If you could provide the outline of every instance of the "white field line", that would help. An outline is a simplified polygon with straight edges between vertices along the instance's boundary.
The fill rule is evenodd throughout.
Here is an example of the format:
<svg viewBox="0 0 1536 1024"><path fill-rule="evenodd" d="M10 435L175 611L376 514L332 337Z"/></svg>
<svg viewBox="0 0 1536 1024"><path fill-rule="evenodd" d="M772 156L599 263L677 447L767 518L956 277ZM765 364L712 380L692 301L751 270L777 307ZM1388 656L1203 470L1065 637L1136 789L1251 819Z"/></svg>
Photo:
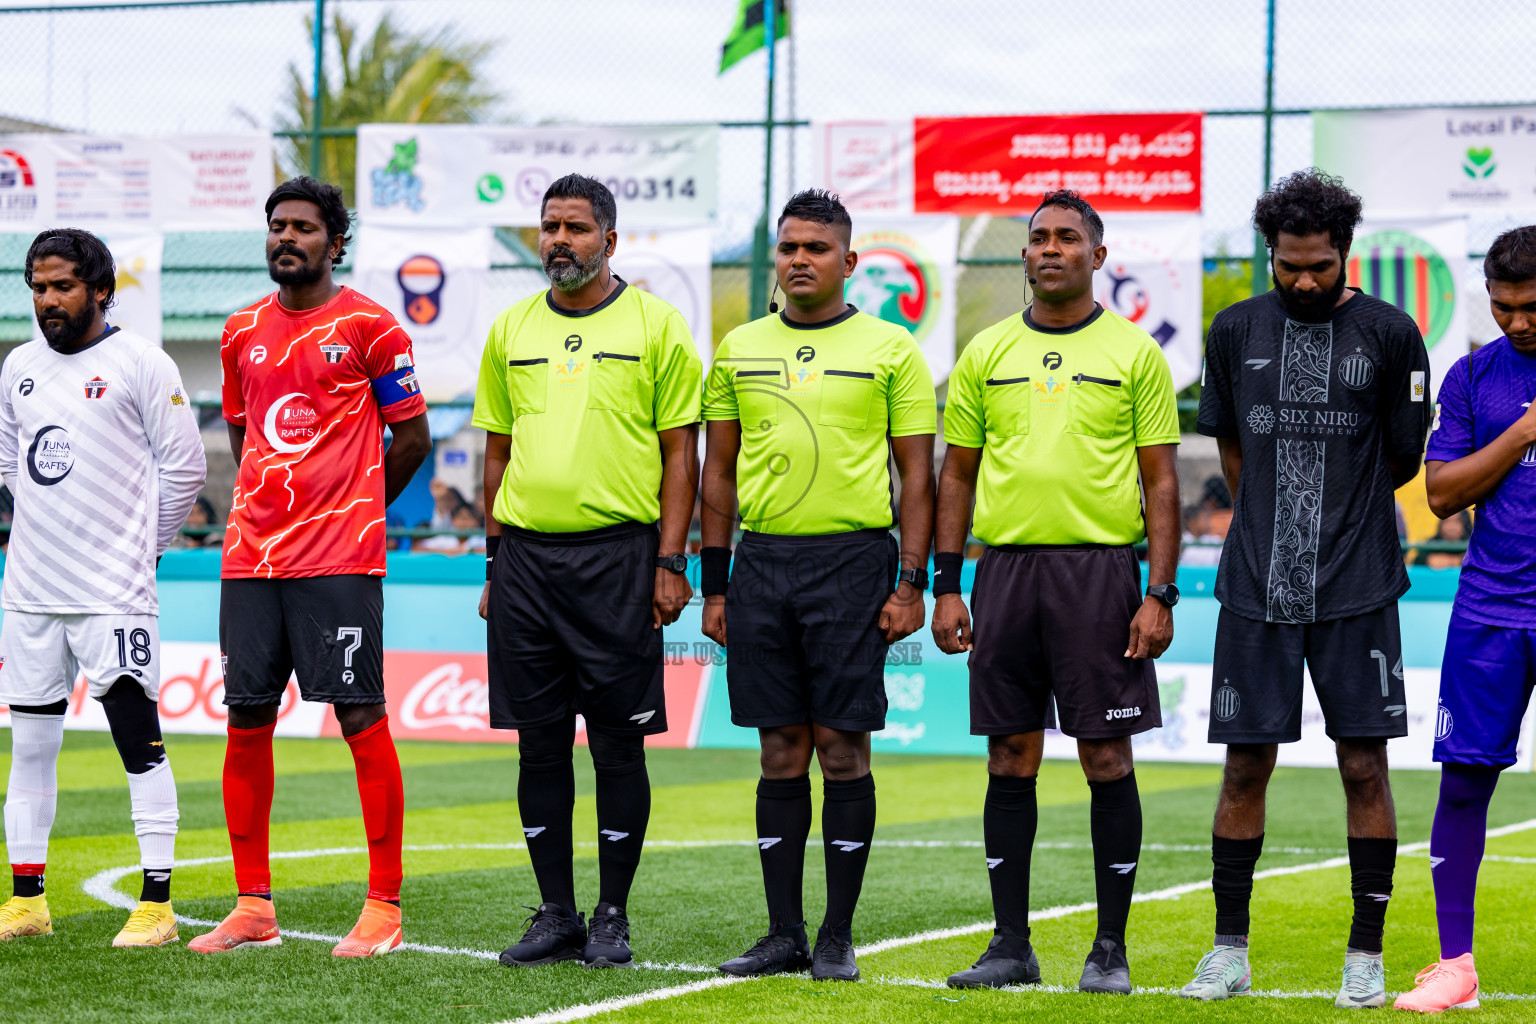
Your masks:
<svg viewBox="0 0 1536 1024"><path fill-rule="evenodd" d="M507 1021L501 1024L559 1024L752 979L719 977L697 982L589 1003ZM991 920L884 940L856 949L857 956L869 956L892 949L991 930L995 923ZM108 905L132 910L138 902L115 888L117 881L140 868L137 864L103 870L82 883L83 892ZM1285 866L1255 872L1254 881L1348 865L1347 855L1305 864ZM1165 901L1210 888L1210 878L1134 895L1133 902ZM526 843L406 845L404 852L435 852L455 850L526 850ZM402 942L400 949L494 960L499 956L496 952ZM698 848L757 845L752 840L654 840L646 845L665 848ZM340 847L303 851L271 852L270 859L299 859L367 853L367 847ZM980 847L980 841L876 841L872 845L906 848ZM1050 920L1096 909L1093 901L1031 912L1030 921ZM646 962L636 963L639 969L704 973L715 969L707 966ZM1487 838L1496 838L1536 828L1536 818L1488 830ZM231 861L230 855L176 860L175 867L191 867ZM1277 998L1308 998L1326 996L1327 992L1259 991L1253 994ZM285 930L284 936L336 944L341 936ZM943 983L920 979L881 979L877 983L941 988ZM1207 847L1143 844L1146 851L1197 852ZM1426 853L1430 844L1426 841L1398 847L1400 857ZM1536 1000L1536 994L1485 993L1486 998L1525 1001ZM178 916L180 922L195 926L216 927L217 921ZM1078 849L1089 844L1040 843L1036 849ZM1143 988L1138 993L1158 995L1173 993L1171 989ZM1536 858L1498 858L1501 862L1536 862ZM1038 986L1019 990L1055 992L1059 987ZM1303 852L1308 848L1281 848L1272 852ZM592 846L597 843L575 843L579 846Z"/></svg>
<svg viewBox="0 0 1536 1024"><path fill-rule="evenodd" d="M1337 990L1305 990L1301 991L1256 989L1247 994L1252 996L1281 999L1309 999L1324 998L1331 999L1337 994ZM942 990L949 990L945 982L927 979L881 976L865 980L874 984ZM1014 993L1077 994L1079 989L1070 986L1041 984L1032 986L1020 985L1005 986L1000 990ZM1536 1001L1536 994L1526 993L1497 993L1484 991L1479 994L1482 999L1517 1001ZM1136 995L1180 996L1180 989L1149 986L1138 986L1133 990Z"/></svg>

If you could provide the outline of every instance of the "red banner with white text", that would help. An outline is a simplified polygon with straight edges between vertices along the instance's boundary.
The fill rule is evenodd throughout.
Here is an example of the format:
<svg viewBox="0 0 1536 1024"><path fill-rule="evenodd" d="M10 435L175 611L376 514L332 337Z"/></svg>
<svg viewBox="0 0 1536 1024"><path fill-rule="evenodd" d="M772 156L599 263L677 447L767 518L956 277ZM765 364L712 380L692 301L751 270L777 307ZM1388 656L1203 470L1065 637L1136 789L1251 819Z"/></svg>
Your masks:
<svg viewBox="0 0 1536 1024"><path fill-rule="evenodd" d="M1076 190L1100 212L1197 212L1201 209L1202 113L1155 113L947 118L916 118L913 123L914 212L1013 216L1031 213L1045 193L1063 188Z"/></svg>

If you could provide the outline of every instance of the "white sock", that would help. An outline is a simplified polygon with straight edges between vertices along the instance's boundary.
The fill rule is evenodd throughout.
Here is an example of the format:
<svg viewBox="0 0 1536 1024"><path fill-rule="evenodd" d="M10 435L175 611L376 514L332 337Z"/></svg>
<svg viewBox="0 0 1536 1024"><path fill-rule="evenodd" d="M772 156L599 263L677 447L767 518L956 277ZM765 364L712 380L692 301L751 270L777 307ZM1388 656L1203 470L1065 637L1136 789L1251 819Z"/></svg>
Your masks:
<svg viewBox="0 0 1536 1024"><path fill-rule="evenodd" d="M179 816L175 783L169 760L165 760L147 772L128 775L133 820L141 852L141 868L148 869L172 869Z"/></svg>
<svg viewBox="0 0 1536 1024"><path fill-rule="evenodd" d="M62 746L64 715L37 715L11 710L12 749L9 785L4 810L4 821L9 860L13 864L46 864L49 837L56 813L57 799L56 762Z"/></svg>

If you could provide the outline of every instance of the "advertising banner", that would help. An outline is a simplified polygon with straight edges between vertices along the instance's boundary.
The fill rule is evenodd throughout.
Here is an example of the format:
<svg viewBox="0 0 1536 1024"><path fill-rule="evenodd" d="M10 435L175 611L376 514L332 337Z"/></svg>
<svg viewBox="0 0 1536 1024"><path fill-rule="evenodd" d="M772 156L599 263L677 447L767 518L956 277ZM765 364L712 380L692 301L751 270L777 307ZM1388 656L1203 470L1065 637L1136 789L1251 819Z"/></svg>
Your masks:
<svg viewBox="0 0 1536 1024"><path fill-rule="evenodd" d="M849 122L819 122L813 126L813 169L821 186L839 195L846 208L853 212L876 211L892 214L911 214L913 210L913 127L911 119L897 121Z"/></svg>
<svg viewBox="0 0 1536 1024"><path fill-rule="evenodd" d="M819 184L839 194L850 210L1014 216L1031 212L1046 192L1060 188L1075 189L1100 212L1197 212L1201 209L1203 116L1199 113L931 118L878 122L821 122L813 127L813 166Z"/></svg>
<svg viewBox="0 0 1536 1024"><path fill-rule="evenodd" d="M959 217L942 215L922 217L861 216L855 220L852 248L858 255L857 267L845 287L845 300L863 311L909 330L925 354L936 385L946 380L955 360L955 303Z"/></svg>
<svg viewBox="0 0 1536 1024"><path fill-rule="evenodd" d="M429 402L473 397L485 339L497 310L490 308L486 286L491 264L492 230L489 226L447 229L367 224L358 229L354 288L391 311L410 337L423 395Z"/></svg>
<svg viewBox="0 0 1536 1024"><path fill-rule="evenodd" d="M716 210L717 126L502 127L470 125L365 125L358 127L356 201L365 221L374 224L537 226L543 193L554 180L575 171L604 180L617 199L619 228L662 222L711 220Z"/></svg>
<svg viewBox="0 0 1536 1024"><path fill-rule="evenodd" d="M54 226L143 225L162 230L208 228L252 229L264 226L264 203L274 184L272 139L269 133L254 132L216 135L182 135L141 138L62 134L0 134L0 230L26 232Z"/></svg>
<svg viewBox="0 0 1536 1024"><path fill-rule="evenodd" d="M102 236L111 251L116 268L114 305L107 313L108 324L136 333L157 344L162 344L161 274L164 236L159 232L127 231L120 232L114 229L103 232Z"/></svg>
<svg viewBox="0 0 1536 1024"><path fill-rule="evenodd" d="M672 305L683 315L704 365L708 366L712 358L712 248L710 226L704 223L678 226L626 227L623 222L622 206L619 236L610 265L613 271L630 285L648 291Z"/></svg>
<svg viewBox="0 0 1536 1024"><path fill-rule="evenodd" d="M920 213L1015 215L1032 211L1046 192L1062 188L1076 190L1100 212L1127 211L1197 212L1201 209L1202 115L1198 113L940 118L916 118L913 131L914 209Z"/></svg>
<svg viewBox="0 0 1536 1024"><path fill-rule="evenodd" d="M1159 343L1170 365L1176 391L1195 383L1200 378L1203 351L1201 227L1198 215L1141 215L1111 214L1105 216L1105 245L1109 252L1104 266L1095 274L1095 294L1100 304L1143 328Z"/></svg>
<svg viewBox="0 0 1536 1024"><path fill-rule="evenodd" d="M1314 159L1318 167L1342 177L1347 185L1363 197L1367 214L1373 217L1447 215L1475 213L1528 213L1536 209L1536 105L1506 107L1341 111L1320 111L1313 114Z"/></svg>
<svg viewBox="0 0 1536 1024"><path fill-rule="evenodd" d="M1470 351L1466 300L1459 287L1468 272L1466 219L1462 216L1436 219L1367 219L1356 230L1347 266L1347 283L1404 310L1415 320L1430 354L1430 393L1422 397L1430 402L1452 364Z"/></svg>
<svg viewBox="0 0 1536 1024"><path fill-rule="evenodd" d="M485 653L384 651L385 690L394 738L516 743L517 732L490 728ZM165 642L161 649L160 719L165 733L223 735L227 728L220 651L216 642ZM693 659L669 657L664 680L668 732L646 739L649 746L691 747L699 732L698 711L710 669ZM276 731L277 736L309 738L340 735L340 729L327 705L299 700L297 682L291 679L280 703ZM83 676L76 683L66 715L66 728L108 732L110 728L100 702L89 698ZM578 742L585 742L585 722L578 716ZM0 704L0 727L9 725L8 711Z"/></svg>

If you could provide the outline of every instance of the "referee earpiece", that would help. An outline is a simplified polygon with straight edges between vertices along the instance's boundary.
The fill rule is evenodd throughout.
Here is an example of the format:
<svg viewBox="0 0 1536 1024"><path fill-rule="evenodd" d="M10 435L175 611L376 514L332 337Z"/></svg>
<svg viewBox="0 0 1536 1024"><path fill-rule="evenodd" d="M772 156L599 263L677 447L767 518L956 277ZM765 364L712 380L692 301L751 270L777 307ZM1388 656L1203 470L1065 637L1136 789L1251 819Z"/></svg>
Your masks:
<svg viewBox="0 0 1536 1024"><path fill-rule="evenodd" d="M772 295L768 307L769 314L774 314L779 312L779 307L776 301L776 297L778 289L778 283L775 279Z"/></svg>

